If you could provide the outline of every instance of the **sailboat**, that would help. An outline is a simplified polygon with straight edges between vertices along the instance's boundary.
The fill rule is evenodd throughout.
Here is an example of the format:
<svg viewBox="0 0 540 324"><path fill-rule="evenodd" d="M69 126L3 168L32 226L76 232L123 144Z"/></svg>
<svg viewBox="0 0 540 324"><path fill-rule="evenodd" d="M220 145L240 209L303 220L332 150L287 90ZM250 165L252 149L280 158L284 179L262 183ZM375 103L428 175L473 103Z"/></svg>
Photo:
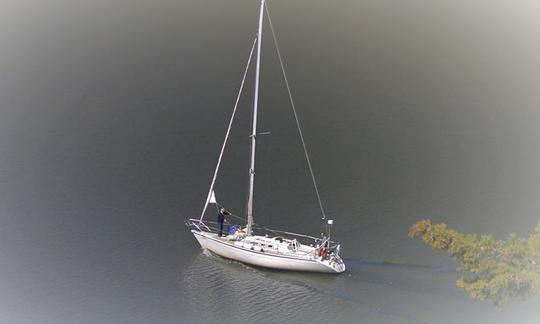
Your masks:
<svg viewBox="0 0 540 324"><path fill-rule="evenodd" d="M341 273L345 271L345 265L339 254L341 246L336 242L331 240L331 229L333 225L333 220L327 218L323 206L301 129L281 55L268 9L264 0L260 0L258 30L253 42L236 101L203 209L199 218L191 218L185 221L186 225L202 247L222 257L259 267L283 270L328 273ZM257 114L259 99L259 82L261 66L261 52L263 25L265 11L269 22L292 108L307 162L321 211L324 230L320 237L267 228L257 225L254 221L253 210L255 175L256 139L262 133L257 133ZM235 115L254 52L256 47L256 58L253 111L252 115L251 134L249 181L247 205L245 218L239 217L242 221L248 220L245 227L228 224L228 229L223 236L222 229L223 225L203 219L209 205L214 205L219 212L223 213L222 206L217 202L214 188ZM230 219L236 215L227 212L226 218Z"/></svg>

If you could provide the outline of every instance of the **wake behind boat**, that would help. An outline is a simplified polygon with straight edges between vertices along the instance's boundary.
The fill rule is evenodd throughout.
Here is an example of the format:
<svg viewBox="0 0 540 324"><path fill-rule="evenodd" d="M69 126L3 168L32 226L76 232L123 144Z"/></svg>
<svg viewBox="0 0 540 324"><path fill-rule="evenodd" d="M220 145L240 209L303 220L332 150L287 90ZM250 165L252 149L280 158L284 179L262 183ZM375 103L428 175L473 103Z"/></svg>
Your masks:
<svg viewBox="0 0 540 324"><path fill-rule="evenodd" d="M326 217L299 122L283 63L268 10L265 4L265 0L260 0L258 31L253 43L239 91L207 197L200 218L186 220L186 224L202 247L220 256L261 267L284 270L332 273L341 273L345 271L345 265L339 255L340 245L330 239L333 222ZM253 217L253 200L255 176L256 137L262 133L257 133L257 115L259 96L259 84L263 23L265 10L267 15L290 100L308 166L314 186L325 227L325 232L319 237L269 229L255 224ZM227 213L215 198L214 187L242 92L255 48L257 46L256 68L251 139L248 197L246 211L247 224L245 228L229 224L227 231L223 236L223 225L225 218L236 217L243 221L246 219ZM207 209L210 204L214 205L218 213L218 222L203 221Z"/></svg>

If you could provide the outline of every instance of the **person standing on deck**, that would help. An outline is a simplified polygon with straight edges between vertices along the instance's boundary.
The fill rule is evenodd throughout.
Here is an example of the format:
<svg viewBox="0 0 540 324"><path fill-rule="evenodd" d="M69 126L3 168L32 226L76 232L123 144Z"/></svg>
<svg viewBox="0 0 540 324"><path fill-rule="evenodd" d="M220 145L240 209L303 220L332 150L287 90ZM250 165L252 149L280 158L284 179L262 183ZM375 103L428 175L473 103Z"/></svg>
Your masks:
<svg viewBox="0 0 540 324"><path fill-rule="evenodd" d="M320 234L320 239L315 239L316 247L320 247L324 244L325 246L323 247L328 247L327 236L323 233Z"/></svg>
<svg viewBox="0 0 540 324"><path fill-rule="evenodd" d="M328 253L329 243L327 236L323 233L321 233L320 238L315 240L316 242L316 247L315 254L316 256L320 256L323 260L325 259Z"/></svg>
<svg viewBox="0 0 540 324"><path fill-rule="evenodd" d="M222 237L223 231L223 225L225 220L225 216L230 214L229 212L224 209L223 207L219 209L218 214L218 221L220 228L219 233L219 237Z"/></svg>

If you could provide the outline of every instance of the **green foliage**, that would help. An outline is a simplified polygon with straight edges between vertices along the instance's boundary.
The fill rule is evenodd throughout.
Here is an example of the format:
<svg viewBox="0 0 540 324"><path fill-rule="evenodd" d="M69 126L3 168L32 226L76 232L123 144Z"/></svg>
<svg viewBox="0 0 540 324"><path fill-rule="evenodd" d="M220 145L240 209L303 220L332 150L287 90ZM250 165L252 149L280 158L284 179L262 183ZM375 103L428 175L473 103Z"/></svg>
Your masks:
<svg viewBox="0 0 540 324"><path fill-rule="evenodd" d="M446 224L434 224L428 219L423 219L412 225L409 234L410 238L418 236L435 250L445 251L449 253L457 263L457 270L464 274L457 282L457 286L467 291L471 298L482 300L492 300L498 306L503 306L510 298L523 299L536 295L540 292L540 222L534 232L527 238L521 238L514 234L510 235L507 240L498 240L491 235L467 235L448 228Z"/></svg>

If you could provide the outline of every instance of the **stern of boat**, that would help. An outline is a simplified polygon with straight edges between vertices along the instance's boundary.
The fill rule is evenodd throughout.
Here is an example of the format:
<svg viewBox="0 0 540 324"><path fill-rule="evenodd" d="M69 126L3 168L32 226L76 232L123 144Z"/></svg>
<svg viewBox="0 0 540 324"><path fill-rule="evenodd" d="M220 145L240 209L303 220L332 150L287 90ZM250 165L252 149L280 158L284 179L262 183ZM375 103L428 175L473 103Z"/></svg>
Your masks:
<svg viewBox="0 0 540 324"><path fill-rule="evenodd" d="M321 258L318 258L317 262L322 266L324 267L325 271L321 271L323 272L334 273L341 273L345 272L346 268L345 264L342 259L338 254L330 254L330 256L326 259L322 260Z"/></svg>

